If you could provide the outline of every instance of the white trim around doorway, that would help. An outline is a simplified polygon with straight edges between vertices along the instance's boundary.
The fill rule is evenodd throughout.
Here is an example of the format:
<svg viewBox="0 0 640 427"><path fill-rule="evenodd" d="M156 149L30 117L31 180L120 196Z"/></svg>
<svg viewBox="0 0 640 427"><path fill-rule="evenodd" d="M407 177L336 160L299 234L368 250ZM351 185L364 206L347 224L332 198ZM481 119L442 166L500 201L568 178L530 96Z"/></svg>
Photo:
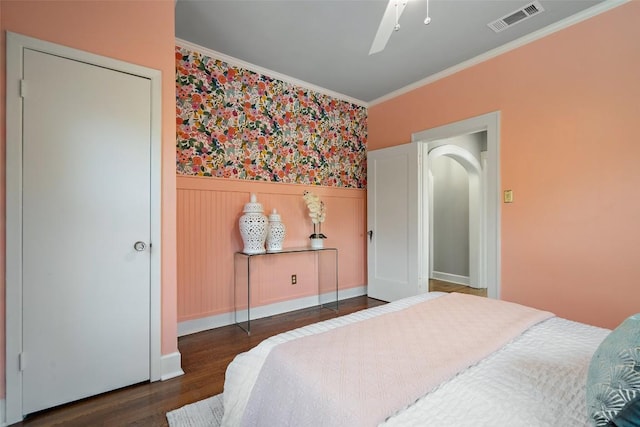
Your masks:
<svg viewBox="0 0 640 427"><path fill-rule="evenodd" d="M486 191L485 196L486 210L484 224L484 233L486 237L485 252L482 256L485 265L483 282L487 284L487 297L499 299L501 292L501 245L500 164L500 112L497 111L418 132L412 134L412 143L423 143L425 147L425 155L431 149L439 145L440 141L458 136L485 131L487 132L486 176ZM422 241L429 242L428 230L429 226L428 221L422 228L425 235ZM429 271L423 266L428 266L430 259L422 260L423 265L421 271ZM423 162L421 167L427 167L427 162ZM423 173L423 177L429 174Z"/></svg>

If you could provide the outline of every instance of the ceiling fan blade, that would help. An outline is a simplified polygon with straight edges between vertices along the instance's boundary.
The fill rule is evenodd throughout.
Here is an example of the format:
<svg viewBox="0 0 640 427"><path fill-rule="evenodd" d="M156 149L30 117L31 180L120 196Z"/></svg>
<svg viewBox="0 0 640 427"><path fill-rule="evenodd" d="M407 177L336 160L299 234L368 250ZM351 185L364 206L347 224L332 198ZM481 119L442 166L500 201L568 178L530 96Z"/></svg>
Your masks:
<svg viewBox="0 0 640 427"><path fill-rule="evenodd" d="M396 3L398 8L397 15L398 20L407 5L407 0L389 0L385 11L370 49L369 55L382 51L385 47L393 31L396 24Z"/></svg>

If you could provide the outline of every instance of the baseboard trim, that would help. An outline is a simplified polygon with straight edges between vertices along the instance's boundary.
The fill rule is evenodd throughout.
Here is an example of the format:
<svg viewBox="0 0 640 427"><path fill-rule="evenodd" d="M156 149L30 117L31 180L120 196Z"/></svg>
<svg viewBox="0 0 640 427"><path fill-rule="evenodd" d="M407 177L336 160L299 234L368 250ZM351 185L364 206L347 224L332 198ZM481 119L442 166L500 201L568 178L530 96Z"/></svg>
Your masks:
<svg viewBox="0 0 640 427"><path fill-rule="evenodd" d="M267 317L287 312L311 307L319 305L319 301L327 301L330 294L324 294L320 296L316 295L271 304L254 308L251 311L251 320ZM224 326L230 325L235 323L234 312L185 321L178 323L178 336L184 336L199 332ZM366 285L342 290L338 291L338 301L368 294Z"/></svg>
<svg viewBox="0 0 640 427"><path fill-rule="evenodd" d="M349 288L344 290L340 290L338 294L339 301L340 300L341 300L367 295L367 287L368 286L364 285L359 287Z"/></svg>
<svg viewBox="0 0 640 427"><path fill-rule="evenodd" d="M441 272L433 271L432 274L432 278L435 279L463 285L470 286L470 279L468 276L464 276L453 274Z"/></svg>
<svg viewBox="0 0 640 427"><path fill-rule="evenodd" d="M163 381L183 375L184 375L184 371L181 368L181 355L178 351L170 354L161 356L161 375L160 380Z"/></svg>
<svg viewBox="0 0 640 427"><path fill-rule="evenodd" d="M229 325L234 323L234 312L226 313L207 317L179 322L177 328L178 337L184 336L203 331Z"/></svg>

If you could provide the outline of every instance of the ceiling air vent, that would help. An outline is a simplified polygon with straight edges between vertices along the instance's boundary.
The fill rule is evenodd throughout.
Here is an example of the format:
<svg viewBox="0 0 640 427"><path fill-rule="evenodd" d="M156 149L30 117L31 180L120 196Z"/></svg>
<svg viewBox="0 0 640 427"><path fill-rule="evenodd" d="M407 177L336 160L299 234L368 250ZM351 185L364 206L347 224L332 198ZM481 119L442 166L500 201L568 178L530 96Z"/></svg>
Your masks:
<svg viewBox="0 0 640 427"><path fill-rule="evenodd" d="M544 9L538 0L531 3L513 12L508 14L497 20L488 24L488 25L495 33L500 32L513 25L514 25L542 12Z"/></svg>

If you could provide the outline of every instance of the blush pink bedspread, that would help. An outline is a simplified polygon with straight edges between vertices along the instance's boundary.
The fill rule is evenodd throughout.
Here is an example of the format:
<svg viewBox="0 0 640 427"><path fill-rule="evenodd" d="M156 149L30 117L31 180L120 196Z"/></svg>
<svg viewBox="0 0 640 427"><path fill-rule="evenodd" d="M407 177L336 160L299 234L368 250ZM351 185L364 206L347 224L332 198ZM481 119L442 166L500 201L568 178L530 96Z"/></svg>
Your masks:
<svg viewBox="0 0 640 427"><path fill-rule="evenodd" d="M390 416L411 404L443 382L497 350L533 325L554 315L550 313L508 302L460 294L450 294L443 297L417 304L402 311L387 314L316 335L301 338L278 345L269 354L254 386L242 420L244 426L376 426Z"/></svg>

